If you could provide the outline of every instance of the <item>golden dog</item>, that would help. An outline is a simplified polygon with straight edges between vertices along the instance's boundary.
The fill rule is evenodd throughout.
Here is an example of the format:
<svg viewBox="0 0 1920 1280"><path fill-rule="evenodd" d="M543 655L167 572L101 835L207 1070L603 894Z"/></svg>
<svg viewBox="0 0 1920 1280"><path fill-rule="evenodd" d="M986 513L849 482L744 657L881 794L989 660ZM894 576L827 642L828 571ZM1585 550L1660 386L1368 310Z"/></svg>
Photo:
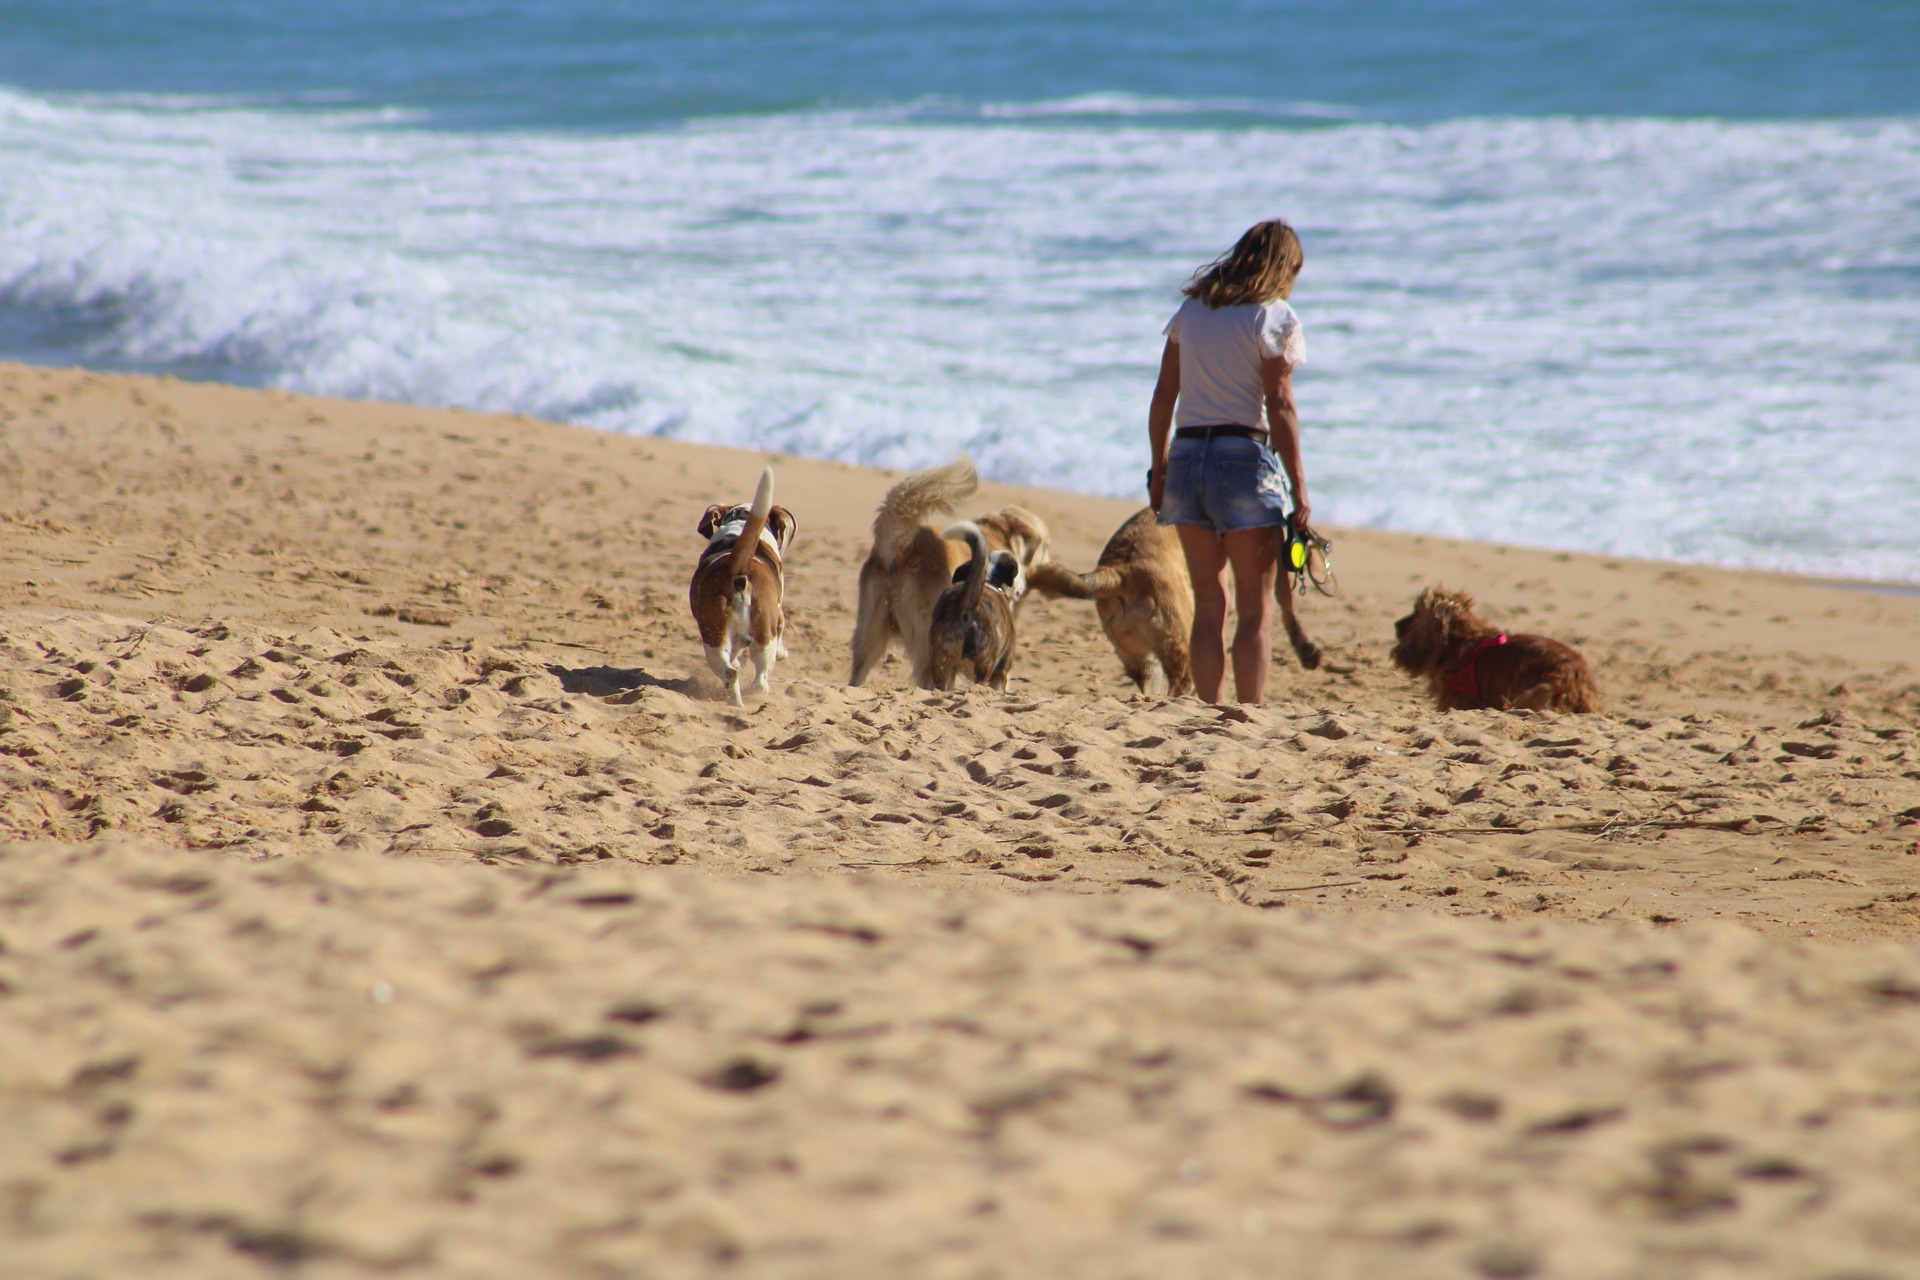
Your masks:
<svg viewBox="0 0 1920 1280"><path fill-rule="evenodd" d="M1095 569L1085 574L1036 578L1035 588L1051 594L1093 599L1099 619L1126 672L1143 695L1178 697L1194 692L1190 660L1191 634L1195 609L1191 579L1176 527L1159 525L1152 508L1142 508L1120 526L1102 549ZM1321 659L1320 649L1308 638L1296 616L1291 580L1283 553L1276 579L1275 595L1290 642L1304 669L1317 669ZM1276 534L1285 553L1284 528Z"/></svg>
<svg viewBox="0 0 1920 1280"><path fill-rule="evenodd" d="M1176 697L1190 695L1194 689L1190 660L1190 642L1195 607L1190 575L1175 527L1158 525L1154 511L1146 507L1125 521L1106 542L1094 570L1054 584L1058 594L1093 600L1099 619L1125 670L1142 694Z"/></svg>

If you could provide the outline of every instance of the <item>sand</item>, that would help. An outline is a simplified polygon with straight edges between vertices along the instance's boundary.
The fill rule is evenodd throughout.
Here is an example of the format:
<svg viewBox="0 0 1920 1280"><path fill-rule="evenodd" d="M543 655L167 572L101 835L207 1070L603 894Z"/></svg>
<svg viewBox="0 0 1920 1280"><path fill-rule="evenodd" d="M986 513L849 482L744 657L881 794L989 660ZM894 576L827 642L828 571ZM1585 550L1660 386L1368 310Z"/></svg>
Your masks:
<svg viewBox="0 0 1920 1280"><path fill-rule="evenodd" d="M1264 707L1137 699L1085 603L1029 600L1009 693L912 691L896 658L868 689L844 687L855 573L890 474L503 417L0 364L0 1272L9 1275L1488 1276L1920 1275L1920 672L1920 597L1781 577L1334 528L1341 594L1304 610L1328 661L1309 674L1281 653ZM1589 654L1608 705L1600 716L1432 712L1385 659L1395 617L1430 583L1471 590L1499 626L1552 633ZM730 710L703 661L684 598L707 503L744 501L767 460L800 527L789 561L789 646L770 697ZM989 484L964 515L1019 501L1050 522L1058 558L1084 568L1135 504Z"/></svg>

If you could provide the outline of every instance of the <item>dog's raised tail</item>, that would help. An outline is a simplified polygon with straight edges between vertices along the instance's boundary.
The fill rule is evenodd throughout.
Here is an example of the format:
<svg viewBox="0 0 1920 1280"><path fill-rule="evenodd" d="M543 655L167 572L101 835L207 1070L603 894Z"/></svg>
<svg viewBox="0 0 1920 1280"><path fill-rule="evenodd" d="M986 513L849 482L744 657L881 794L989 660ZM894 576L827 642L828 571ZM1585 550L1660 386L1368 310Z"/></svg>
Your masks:
<svg viewBox="0 0 1920 1280"><path fill-rule="evenodd" d="M987 581L990 555L983 531L978 525L970 521L964 521L947 528L942 536L948 539L965 541L971 554L964 583L962 615L971 617L977 610Z"/></svg>
<svg viewBox="0 0 1920 1280"><path fill-rule="evenodd" d="M732 549L728 567L736 603L748 587L747 569L759 544L773 505L774 477L773 469L771 465L765 468L759 482L748 519Z"/></svg>
<svg viewBox="0 0 1920 1280"><path fill-rule="evenodd" d="M1119 595L1125 587L1125 574L1121 569L1110 566L1100 566L1093 570L1074 576L1081 587L1079 598L1100 599Z"/></svg>
<svg viewBox="0 0 1920 1280"><path fill-rule="evenodd" d="M1028 589L1043 595L1056 598L1095 599L1104 594L1116 594L1120 588L1120 576L1117 571L1102 569L1084 574L1074 572L1059 562L1047 559L1033 565L1028 572ZM1110 575L1111 582L1106 578L1101 574Z"/></svg>
<svg viewBox="0 0 1920 1280"><path fill-rule="evenodd" d="M901 562L921 526L935 513L952 511L958 503L971 496L978 489L978 475L969 457L962 455L949 464L912 473L895 484L883 498L874 520L874 549L883 563L893 567Z"/></svg>

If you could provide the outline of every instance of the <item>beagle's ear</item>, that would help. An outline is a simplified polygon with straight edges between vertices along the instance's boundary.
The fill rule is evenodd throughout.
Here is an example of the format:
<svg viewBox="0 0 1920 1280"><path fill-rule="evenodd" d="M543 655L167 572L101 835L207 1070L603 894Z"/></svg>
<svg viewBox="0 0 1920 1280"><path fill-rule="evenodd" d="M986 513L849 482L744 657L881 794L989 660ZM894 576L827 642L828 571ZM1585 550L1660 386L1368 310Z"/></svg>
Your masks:
<svg viewBox="0 0 1920 1280"><path fill-rule="evenodd" d="M723 523L727 508L716 504L708 507L697 527L697 531L703 536L711 538L718 525Z"/></svg>
<svg viewBox="0 0 1920 1280"><path fill-rule="evenodd" d="M789 510L783 506L776 505L771 508L768 518L768 525L773 531L779 547L784 552L797 531L797 520Z"/></svg>

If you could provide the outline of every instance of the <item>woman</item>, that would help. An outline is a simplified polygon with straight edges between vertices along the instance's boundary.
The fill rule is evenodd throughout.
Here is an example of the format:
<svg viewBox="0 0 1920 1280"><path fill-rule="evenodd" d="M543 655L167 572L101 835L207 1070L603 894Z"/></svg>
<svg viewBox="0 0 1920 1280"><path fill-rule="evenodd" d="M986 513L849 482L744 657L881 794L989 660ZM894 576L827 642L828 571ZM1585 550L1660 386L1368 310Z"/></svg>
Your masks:
<svg viewBox="0 0 1920 1280"><path fill-rule="evenodd" d="M1285 221L1270 220L1248 229L1231 251L1199 271L1183 291L1186 300L1170 322L1148 421L1153 464L1149 476L1151 503L1161 524L1176 525L1196 594L1191 642L1193 674L1198 695L1211 703L1222 698L1226 661L1225 629L1228 569L1232 571L1238 624L1231 648L1236 692L1241 702L1263 701L1270 658L1270 623L1278 562L1275 527L1285 525L1290 487L1295 520L1304 528L1310 517L1290 375L1305 353L1300 323L1286 300L1304 260L1299 238Z"/></svg>

